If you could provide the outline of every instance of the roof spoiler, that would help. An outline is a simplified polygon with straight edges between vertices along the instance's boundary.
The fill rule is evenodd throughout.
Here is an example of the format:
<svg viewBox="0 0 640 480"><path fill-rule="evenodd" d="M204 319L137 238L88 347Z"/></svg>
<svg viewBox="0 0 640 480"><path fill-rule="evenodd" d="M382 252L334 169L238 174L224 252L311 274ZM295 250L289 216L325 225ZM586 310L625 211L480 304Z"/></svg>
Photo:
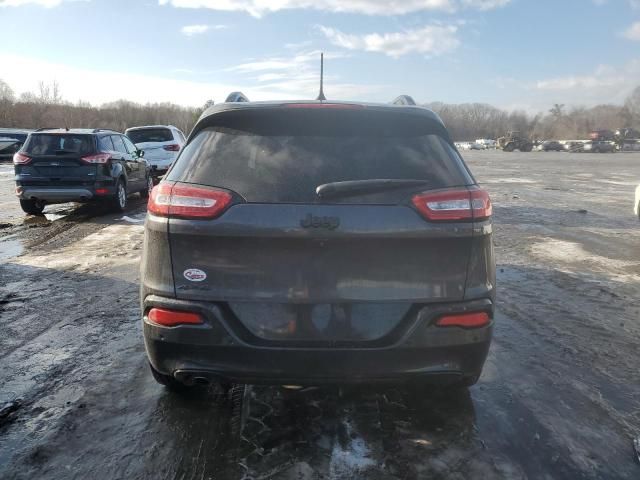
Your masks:
<svg viewBox="0 0 640 480"><path fill-rule="evenodd" d="M225 101L226 102L232 103L243 102L249 102L249 99L241 92L231 92L227 97Z"/></svg>
<svg viewBox="0 0 640 480"><path fill-rule="evenodd" d="M415 106L417 105L415 101L411 96L407 95L400 95L390 103L394 104L392 105L409 106Z"/></svg>

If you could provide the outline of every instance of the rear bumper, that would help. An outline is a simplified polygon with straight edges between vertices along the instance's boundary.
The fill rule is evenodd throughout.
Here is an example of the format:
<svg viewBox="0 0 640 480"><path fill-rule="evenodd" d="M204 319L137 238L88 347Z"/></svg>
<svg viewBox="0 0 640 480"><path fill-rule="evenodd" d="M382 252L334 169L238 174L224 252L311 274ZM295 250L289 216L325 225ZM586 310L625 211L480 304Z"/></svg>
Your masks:
<svg viewBox="0 0 640 480"><path fill-rule="evenodd" d="M109 185L103 185L99 187L92 187L82 186L76 187L70 186L66 187L30 186L18 186L17 197L24 200L34 199L52 203L74 202L83 202L93 200L98 200L111 197L116 194L115 186ZM96 188L99 188L104 191L96 195Z"/></svg>
<svg viewBox="0 0 640 480"><path fill-rule="evenodd" d="M204 378L210 381L227 381L262 384L294 384L303 385L375 382L402 382L417 379L426 379L445 382L480 374L488 352L492 335L493 325L478 329L446 328L434 327L433 322L444 313L485 310L492 312L493 306L490 300L485 300L424 307L402 335L387 344L373 347L358 345L335 348L321 347L264 346L241 337L228 322L223 312L213 303L179 301L150 295L144 302L144 312L154 306L201 312L206 321L204 325L167 328L150 323L145 316L142 321L146 349L150 362L157 371L188 383Z"/></svg>
<svg viewBox="0 0 640 480"><path fill-rule="evenodd" d="M21 187L21 192L17 195L21 199L35 199L50 202L83 201L91 200L95 195L93 189L82 187L77 188L69 187L62 188L58 187Z"/></svg>

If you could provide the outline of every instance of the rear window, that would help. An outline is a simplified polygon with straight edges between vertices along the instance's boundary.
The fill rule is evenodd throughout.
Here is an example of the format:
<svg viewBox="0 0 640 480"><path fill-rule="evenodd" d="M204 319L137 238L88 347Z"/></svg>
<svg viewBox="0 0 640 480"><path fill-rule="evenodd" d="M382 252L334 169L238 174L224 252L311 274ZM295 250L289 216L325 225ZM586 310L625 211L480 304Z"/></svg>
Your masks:
<svg viewBox="0 0 640 480"><path fill-rule="evenodd" d="M85 134L42 134L31 134L24 146L23 150L28 154L35 155L59 155L72 154L83 155L95 152L95 144L93 136Z"/></svg>
<svg viewBox="0 0 640 480"><path fill-rule="evenodd" d="M174 140L173 135L171 130L166 128L150 128L146 129L132 130L127 132L127 135L135 144L149 142L166 142Z"/></svg>
<svg viewBox="0 0 640 480"><path fill-rule="evenodd" d="M318 185L332 182L377 179L414 179L427 181L430 189L442 188L472 184L473 180L458 155L446 140L424 120L416 116L377 114L362 112L325 112L316 114L296 112L228 122L223 126L211 127L201 131L184 150L167 178L171 180L215 186L235 191L250 202L271 202L311 203L318 201L315 192Z"/></svg>

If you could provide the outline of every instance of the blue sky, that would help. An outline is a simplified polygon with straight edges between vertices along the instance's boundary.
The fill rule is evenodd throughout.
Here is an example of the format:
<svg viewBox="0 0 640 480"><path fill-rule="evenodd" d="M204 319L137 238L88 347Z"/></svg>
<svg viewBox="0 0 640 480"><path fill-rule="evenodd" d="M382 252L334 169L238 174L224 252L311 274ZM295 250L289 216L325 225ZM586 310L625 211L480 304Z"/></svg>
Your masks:
<svg viewBox="0 0 640 480"><path fill-rule="evenodd" d="M485 102L509 109L521 108L531 112L547 110L551 104L590 105L609 102L620 103L640 81L640 0L185 0L0 0L0 76L18 93L36 89L39 81L58 82L65 100L98 103L124 98L140 102L171 101L187 105L200 105L210 98L220 102L230 90L241 90L254 100L312 98L317 94L319 51L326 54L326 92L329 99L387 101L404 92L412 95L420 102Z"/></svg>

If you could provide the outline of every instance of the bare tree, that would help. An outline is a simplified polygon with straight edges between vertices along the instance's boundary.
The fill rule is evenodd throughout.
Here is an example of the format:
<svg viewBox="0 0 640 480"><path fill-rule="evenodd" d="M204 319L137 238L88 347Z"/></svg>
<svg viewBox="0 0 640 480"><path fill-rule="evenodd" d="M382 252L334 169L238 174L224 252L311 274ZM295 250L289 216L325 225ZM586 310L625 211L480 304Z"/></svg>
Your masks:
<svg viewBox="0 0 640 480"><path fill-rule="evenodd" d="M9 85L5 81L0 80L0 126L8 125L11 121L13 105L15 100L15 96L13 91Z"/></svg>

